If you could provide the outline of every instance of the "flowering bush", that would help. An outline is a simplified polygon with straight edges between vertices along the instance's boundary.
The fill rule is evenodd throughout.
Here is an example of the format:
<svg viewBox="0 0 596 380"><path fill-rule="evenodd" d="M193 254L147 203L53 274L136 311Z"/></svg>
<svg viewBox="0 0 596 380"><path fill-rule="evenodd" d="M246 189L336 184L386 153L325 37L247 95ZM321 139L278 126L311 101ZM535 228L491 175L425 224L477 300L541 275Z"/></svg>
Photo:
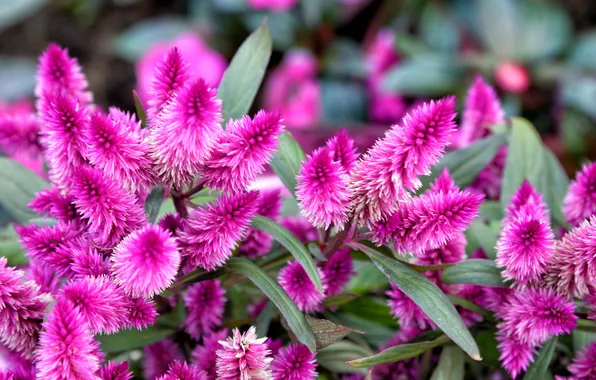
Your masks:
<svg viewBox="0 0 596 380"><path fill-rule="evenodd" d="M594 379L596 375L596 345L590 332L596 331L596 243L596 193L593 163L585 166L571 185L557 160L527 120L507 117L494 90L479 76L468 91L461 119L456 114L456 97L450 96L417 104L370 148L360 153L348 132L341 131L308 155L285 129L285 110L297 117L290 101L273 110L248 114L271 54L271 40L265 23L245 40L221 79L204 80L177 47L168 47L156 62L141 98L136 94L137 114L95 105L80 65L63 48L52 43L39 59L35 109L3 114L0 123L5 136L0 141L5 152L25 151L48 166L38 175L6 157L0 159L2 206L12 215L24 257L18 249L0 261L0 379L242 379L409 379L426 378L503 377ZM268 165L281 181L271 186ZM266 91L284 92L285 83ZM16 238L7 230L4 244Z"/></svg>

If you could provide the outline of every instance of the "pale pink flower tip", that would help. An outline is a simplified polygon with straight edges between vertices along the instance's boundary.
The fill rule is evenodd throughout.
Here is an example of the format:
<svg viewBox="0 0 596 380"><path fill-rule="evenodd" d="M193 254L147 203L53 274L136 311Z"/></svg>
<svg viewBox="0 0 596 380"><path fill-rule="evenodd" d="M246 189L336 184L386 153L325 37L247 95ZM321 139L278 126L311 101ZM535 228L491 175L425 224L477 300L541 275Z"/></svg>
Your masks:
<svg viewBox="0 0 596 380"><path fill-rule="evenodd" d="M596 378L596 342L590 342L585 348L581 350L573 360L573 362L567 367L572 376L570 379L577 380L591 380Z"/></svg>
<svg viewBox="0 0 596 380"><path fill-rule="evenodd" d="M340 231L348 220L348 214L350 206L350 200L349 179L341 163L332 159L332 153L326 148L319 148L312 153L303 164L302 168L297 178L299 183L296 187L296 196L300 206L301 212L315 227L325 229L335 225Z"/></svg>
<svg viewBox="0 0 596 380"><path fill-rule="evenodd" d="M23 153L30 157L35 158L40 157L42 149L39 136L40 124L38 118L33 114L20 114L14 115L0 114L0 147L2 151L11 156L19 153Z"/></svg>
<svg viewBox="0 0 596 380"><path fill-rule="evenodd" d="M440 175L436 178L434 182L430 184L430 191L437 192L441 192L446 193L454 191L456 192L459 191L459 187L455 183L450 174L448 169L444 168Z"/></svg>
<svg viewBox="0 0 596 380"><path fill-rule="evenodd" d="M267 337L257 338L256 329L253 325L242 335L238 329L233 329L233 336L224 341L220 341L221 348L217 352L217 375L219 380L238 380L271 379L271 373L268 367L273 359L269 357L270 353L266 343Z"/></svg>
<svg viewBox="0 0 596 380"><path fill-rule="evenodd" d="M174 361L170 366L166 374L156 379L159 380L208 380L207 374L196 367L196 366L187 364L186 362L178 361Z"/></svg>
<svg viewBox="0 0 596 380"><path fill-rule="evenodd" d="M122 287L126 293L134 297L150 297L162 291L171 284L178 271L180 263L180 255L175 240L170 233L155 225L148 225L124 238L114 250L111 269L116 280Z"/></svg>
<svg viewBox="0 0 596 380"><path fill-rule="evenodd" d="M316 369L317 365L315 359L315 353L310 352L309 348L302 344L295 344L281 349L275 357L271 364L271 370L274 380L314 380L317 375Z"/></svg>
<svg viewBox="0 0 596 380"><path fill-rule="evenodd" d="M103 380L129 380L133 378L133 374L130 370L127 362L123 362L117 363L110 361L102 366L97 375Z"/></svg>
<svg viewBox="0 0 596 380"><path fill-rule="evenodd" d="M584 165L581 170L577 173L576 178L570 185L568 192L563 201L563 211L568 222L573 226L578 226L584 220L589 218L596 213L596 163L591 163L588 165Z"/></svg>
<svg viewBox="0 0 596 380"><path fill-rule="evenodd" d="M550 223L550 219L548 209L542 198L541 194L537 192L527 179L525 179L522 184L511 197L510 205L506 206L504 223L509 220L529 215L535 218L541 219L547 223Z"/></svg>
<svg viewBox="0 0 596 380"><path fill-rule="evenodd" d="M315 285L310 279L300 263L296 261L291 261L278 273L278 282L290 297L296 304L301 311L308 313L318 310L321 306L327 286L323 270L317 269L323 285L323 292L319 292Z"/></svg>
<svg viewBox="0 0 596 380"><path fill-rule="evenodd" d="M354 146L354 142L349 136L345 129L342 129L338 134L328 140L326 143L327 148L332 152L332 157L334 161L338 161L342 166L344 168L345 172L349 174L357 161L359 156L355 147Z"/></svg>
<svg viewBox="0 0 596 380"><path fill-rule="evenodd" d="M190 285L183 297L187 310L187 316L184 325L186 331L194 338L198 340L203 336L208 335L221 325L223 317L224 308L226 300L224 296L225 292L219 280L209 280Z"/></svg>

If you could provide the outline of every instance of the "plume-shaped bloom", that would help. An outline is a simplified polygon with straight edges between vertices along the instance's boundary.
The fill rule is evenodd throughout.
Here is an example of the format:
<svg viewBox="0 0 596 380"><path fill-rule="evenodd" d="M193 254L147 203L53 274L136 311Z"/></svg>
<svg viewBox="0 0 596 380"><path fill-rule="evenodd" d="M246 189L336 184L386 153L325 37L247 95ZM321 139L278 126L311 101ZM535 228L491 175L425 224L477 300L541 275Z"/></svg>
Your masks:
<svg viewBox="0 0 596 380"><path fill-rule="evenodd" d="M233 336L224 341L220 341L221 348L217 352L217 378L220 380L238 380L267 379L271 378L271 374L269 370L269 366L272 360L269 356L270 352L265 342L268 337L257 338L255 326L252 326L242 335L238 329L233 329Z"/></svg>
<svg viewBox="0 0 596 380"><path fill-rule="evenodd" d="M203 344L196 347L192 353L193 363L201 370L205 371L208 380L215 380L217 375L216 370L216 364L217 356L216 352L220 347L219 341L222 341L226 339L228 335L226 328L212 333L207 336L203 337Z"/></svg>
<svg viewBox="0 0 596 380"><path fill-rule="evenodd" d="M535 347L527 342L521 342L517 337L505 334L503 332L499 331L496 336L498 343L498 349L500 352L499 360L501 361L502 365L514 380L520 373L526 371L531 363L534 361L534 356L538 353Z"/></svg>
<svg viewBox="0 0 596 380"><path fill-rule="evenodd" d="M448 169L444 168L441 173L430 185L430 191L438 193L441 192L446 193L454 191L456 192L460 190L458 186L455 183L450 174Z"/></svg>
<svg viewBox="0 0 596 380"><path fill-rule="evenodd" d="M171 284L178 271L180 263L180 254L175 240L170 233L155 225L148 225L139 230L135 231L122 240L114 250L112 258L112 271L117 283L121 285L125 292L133 297L150 297L162 291Z"/></svg>
<svg viewBox="0 0 596 380"><path fill-rule="evenodd" d="M303 164L302 168L297 178L296 195L302 213L315 227L325 229L335 225L340 231L348 220L348 214L350 206L350 200L349 179L341 163L332 159L332 153L326 148L319 148L312 153Z"/></svg>
<svg viewBox="0 0 596 380"><path fill-rule="evenodd" d="M157 116L167 103L173 99L190 77L188 70L188 65L184 60L178 48L174 46L167 54L160 63L155 66L150 88L147 113L149 120L153 123Z"/></svg>
<svg viewBox="0 0 596 380"><path fill-rule="evenodd" d="M235 193L242 191L255 180L257 176L265 171L265 166L271 159L278 143L277 136L284 131L280 114L270 113L260 110L252 119L246 116L238 120L234 120L229 122L224 133L220 135L214 146L212 154L203 167L201 173L205 181L206 186L213 189Z"/></svg>
<svg viewBox="0 0 596 380"><path fill-rule="evenodd" d="M177 361L183 361L184 357L178 346L171 339L164 339L143 348L143 359L142 364L143 374L146 379L153 380L165 374L168 370L171 364Z"/></svg>
<svg viewBox="0 0 596 380"><path fill-rule="evenodd" d="M319 309L324 298L327 287L324 272L317 268L323 287L322 293L317 289L315 285L308 276L306 272L298 261L291 261L278 273L278 282L290 297L296 304L301 311L309 313Z"/></svg>
<svg viewBox="0 0 596 380"><path fill-rule="evenodd" d="M304 218L300 216L294 217L289 216L283 218L280 222L280 224L290 231L297 239L303 243L306 243L317 240L318 237L316 228L315 228Z"/></svg>
<svg viewBox="0 0 596 380"><path fill-rule="evenodd" d="M488 288L473 284L460 284L462 285L452 287L451 292L453 295L471 302L482 307L486 307L487 297L493 294L483 291ZM483 316L481 313L474 311L462 306L456 306L456 309L465 325L468 327L483 320Z"/></svg>
<svg viewBox="0 0 596 380"><path fill-rule="evenodd" d="M310 352L309 348L302 344L295 344L281 349L274 359L271 364L271 371L274 380L314 380L317 375L316 369L317 365L315 359L315 353Z"/></svg>
<svg viewBox="0 0 596 380"><path fill-rule="evenodd" d="M258 207L258 198L259 194L256 190L234 195L224 195L217 199L214 204L210 204L204 209L196 209L186 221L178 239L183 249L187 267L192 268L199 266L208 270L212 270L224 264L231 255L231 251L243 236Z"/></svg>
<svg viewBox="0 0 596 380"><path fill-rule="evenodd" d="M129 298L127 306L127 314L126 319L129 323L125 327L130 329L134 328L141 330L154 323L157 316L157 313L155 305L153 301L143 298Z"/></svg>
<svg viewBox="0 0 596 380"><path fill-rule="evenodd" d="M17 353L0 344L0 379L13 380L31 380L35 378L35 369L31 360L27 360Z"/></svg>
<svg viewBox="0 0 596 380"><path fill-rule="evenodd" d="M208 158L218 135L222 133L220 125L222 121L221 112L221 101L215 97L215 91L209 88L203 79L197 79L179 90L176 95L165 107L158 116L155 124L149 132L149 143L151 150L150 156L154 161L154 170L156 174L163 183L174 188L181 189L192 181L193 177L199 172L201 166Z"/></svg>
<svg viewBox="0 0 596 380"><path fill-rule="evenodd" d="M40 138L39 134L40 124L38 119L34 114L14 115L10 115L0 114L0 149L5 153L12 156L17 153L24 153L33 158L40 157L42 148L40 142Z"/></svg>
<svg viewBox="0 0 596 380"><path fill-rule="evenodd" d="M426 266L431 266L445 264L453 264L465 259L466 257L466 249L467 241L465 235L462 233L457 233L454 238L438 248L425 250L417 254L413 261L414 264ZM441 288L443 284L440 279L443 272L443 270L425 271L424 275L430 279Z"/></svg>
<svg viewBox="0 0 596 380"><path fill-rule="evenodd" d="M158 222L159 226L163 229L170 232L171 235L177 237L179 231L182 227L182 220L179 214L166 213Z"/></svg>
<svg viewBox="0 0 596 380"><path fill-rule="evenodd" d="M436 327L435 325L416 303L415 303L403 292L394 284L392 282L392 290L385 293L389 297L388 304L394 317L399 320L400 326L407 329L416 328L423 330Z"/></svg>
<svg viewBox="0 0 596 380"><path fill-rule="evenodd" d="M44 263L42 260L30 259L26 272L26 280L35 282L39 287L41 293L55 294L60 286L60 279L52 268Z"/></svg>
<svg viewBox="0 0 596 380"><path fill-rule="evenodd" d="M326 262L322 262L321 269L325 276L327 288L325 294L327 296L338 294L342 292L342 288L348 283L353 272L353 261L348 247L346 247L338 250L331 255Z"/></svg>
<svg viewBox="0 0 596 380"><path fill-rule="evenodd" d="M102 366L99 371L98 375L101 380L129 380L133 378L133 374L130 370L127 362L123 362L117 363L110 361Z"/></svg>
<svg viewBox="0 0 596 380"><path fill-rule="evenodd" d="M266 254L270 251L273 241L273 237L270 235L258 229L250 228L247 232L245 237L240 246L239 251L240 253L252 258L260 257ZM275 220L277 219L281 208L281 199L279 189L264 191L260 192L259 204L257 214Z"/></svg>
<svg viewBox="0 0 596 380"><path fill-rule="evenodd" d="M157 379L160 380L208 380L205 372L200 370L195 365L189 365L185 362L181 361L174 361L170 366L167 372L162 376Z"/></svg>
<svg viewBox="0 0 596 380"><path fill-rule="evenodd" d="M74 202L74 198L69 194L62 194L60 190L55 187L50 187L52 188L44 189L37 193L28 205L33 210L40 215L47 215L65 223L72 222L80 220L80 216L77 211Z"/></svg>
<svg viewBox="0 0 596 380"><path fill-rule="evenodd" d="M40 336L36 365L38 373L36 378L54 380L66 379L97 380L96 372L99 370L101 361L99 345L94 339L78 309L69 302L57 302L44 325L44 329Z"/></svg>
<svg viewBox="0 0 596 380"><path fill-rule="evenodd" d="M208 335L221 325L226 299L224 296L225 292L219 280L209 280L196 283L188 287L187 291L183 297L187 310L187 315L184 324L185 329L194 339L199 340L203 335Z"/></svg>
<svg viewBox="0 0 596 380"><path fill-rule="evenodd" d="M349 136L346 130L342 129L340 132L326 142L326 146L332 154L332 159L339 162L342 166L345 172L349 174L355 165L359 155L356 148L354 146L354 141Z"/></svg>
<svg viewBox="0 0 596 380"><path fill-rule="evenodd" d="M591 163L588 165L584 165L581 170L576 175L576 179L570 183L568 192L565 197L563 203L563 212L568 222L573 226L578 226L584 220L589 218L596 213L596 163Z"/></svg>
<svg viewBox="0 0 596 380"><path fill-rule="evenodd" d="M570 379L575 380L591 380L596 378L596 342L591 342L581 350L573 360L571 364L567 367L572 376Z"/></svg>
<svg viewBox="0 0 596 380"><path fill-rule="evenodd" d="M70 272L72 278L81 278L89 276L97 277L98 276L109 275L109 270L108 259L104 257L102 253L92 243L89 239L79 237L72 242L69 246L71 255Z"/></svg>
<svg viewBox="0 0 596 380"><path fill-rule="evenodd" d="M542 196L530 183L527 178L511 197L510 203L505 210L505 217L502 223L505 223L510 220L529 215L535 218L540 219L550 224L550 216L546 205L543 201Z"/></svg>
<svg viewBox="0 0 596 380"><path fill-rule="evenodd" d="M38 285L31 281L23 282L24 272L7 266L7 259L0 256L0 342L12 350L19 353L26 359L30 358L36 345L44 311L50 300L44 294L40 293Z"/></svg>

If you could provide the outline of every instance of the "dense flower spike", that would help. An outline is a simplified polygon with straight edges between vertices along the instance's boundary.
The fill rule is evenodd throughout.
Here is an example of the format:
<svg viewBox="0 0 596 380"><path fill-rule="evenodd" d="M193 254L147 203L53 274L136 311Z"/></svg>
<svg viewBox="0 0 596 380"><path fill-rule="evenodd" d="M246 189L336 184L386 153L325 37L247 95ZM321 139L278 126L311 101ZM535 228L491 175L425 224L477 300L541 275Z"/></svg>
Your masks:
<svg viewBox="0 0 596 380"><path fill-rule="evenodd" d="M454 238L438 248L425 250L418 253L413 262L416 264L426 266L431 266L445 264L453 264L465 259L466 257L466 249L467 241L465 235L462 233L457 233ZM443 270L426 271L424 275L440 286L443 285L440 280Z"/></svg>
<svg viewBox="0 0 596 380"><path fill-rule="evenodd" d="M338 250L329 257L327 261L322 263L321 268L326 280L327 289L324 295L329 296L341 293L344 286L348 283L353 272L353 263L349 248L345 247Z"/></svg>
<svg viewBox="0 0 596 380"><path fill-rule="evenodd" d="M354 141L349 136L346 130L342 129L338 134L331 138L326 142L326 146L332 154L333 161L338 161L342 166L345 172L349 174L355 165L359 155L354 145Z"/></svg>
<svg viewBox="0 0 596 380"><path fill-rule="evenodd" d="M534 357L537 353L536 348L528 343L524 343L514 336L511 336L499 331L496 336L500 353L499 359L504 367L514 380L522 372L526 371L531 363L534 361Z"/></svg>
<svg viewBox="0 0 596 380"><path fill-rule="evenodd" d="M52 268L40 260L30 259L26 272L26 280L35 282L39 287L40 292L45 293L54 294L60 286L60 279Z"/></svg>
<svg viewBox="0 0 596 380"><path fill-rule="evenodd" d="M98 375L101 380L129 380L133 378L133 374L130 370L127 362L123 362L117 363L110 361L102 366L98 373Z"/></svg>
<svg viewBox="0 0 596 380"><path fill-rule="evenodd" d="M440 192L446 193L454 191L456 192L460 190L458 186L455 183L450 174L448 169L444 168L440 175L430 184L430 191L439 193Z"/></svg>
<svg viewBox="0 0 596 380"><path fill-rule="evenodd" d="M217 352L217 375L219 380L238 380L267 379L271 378L271 374L269 370L269 365L272 360L269 356L270 352L265 342L267 338L257 338L256 329L253 325L242 335L238 329L233 329L233 337L228 337L227 341L220 341L221 348Z"/></svg>
<svg viewBox="0 0 596 380"><path fill-rule="evenodd" d="M196 283L190 286L183 298L187 308L187 316L184 325L186 331L194 338L198 340L204 335L208 335L221 325L226 299L224 296L225 292L219 280L209 280Z"/></svg>
<svg viewBox="0 0 596 380"><path fill-rule="evenodd" d="M141 330L154 323L157 316L157 312L153 301L142 298L130 298L127 307L127 314L126 318L129 323L125 327L130 329L134 328Z"/></svg>
<svg viewBox="0 0 596 380"><path fill-rule="evenodd" d="M224 329L211 333L211 334L203 338L203 344L196 347L192 353L193 363L201 370L205 371L208 380L215 380L217 375L216 372L216 364L217 356L216 352L220 347L219 341L222 341L226 339L228 335L228 331L225 329Z"/></svg>
<svg viewBox="0 0 596 380"><path fill-rule="evenodd" d="M344 224L348 221L348 214L350 206L350 191L348 187L349 179L341 163L333 160L331 152L325 148L319 148L312 153L303 164L302 168L297 178L299 183L296 187L296 196L300 206L301 212L315 227L325 229L334 226L340 230L344 228Z"/></svg>
<svg viewBox="0 0 596 380"><path fill-rule="evenodd" d="M87 240L83 238L78 238L69 245L72 261L69 268L71 273L71 278L80 278L90 276L100 276L109 274L109 268L108 261L98 249Z"/></svg>
<svg viewBox="0 0 596 380"><path fill-rule="evenodd" d="M174 188L181 189L192 181L193 177L199 172L201 166L208 157L218 134L222 132L220 125L222 121L221 114L221 101L215 97L215 91L209 88L202 79L197 79L179 90L176 95L165 107L158 116L155 124L149 132L149 143L151 150L150 156L154 161L154 171L163 183Z"/></svg>
<svg viewBox="0 0 596 380"><path fill-rule="evenodd" d="M36 365L38 373L36 378L54 380L66 379L97 380L96 373L99 369L100 357L99 345L94 339L79 311L69 301L57 302L44 325L44 329L40 337Z"/></svg>
<svg viewBox="0 0 596 380"><path fill-rule="evenodd" d="M596 378L596 342L590 342L578 355L574 358L572 363L567 367L572 376L570 379L575 380L590 380Z"/></svg>
<svg viewBox="0 0 596 380"><path fill-rule="evenodd" d="M588 165L584 165L581 171L577 173L575 180L571 182L568 192L564 199L563 206L563 211L568 222L573 226L578 226L583 220L587 219L596 213L596 163L591 163Z"/></svg>
<svg viewBox="0 0 596 380"><path fill-rule="evenodd" d="M41 156L41 149L39 135L40 124L37 118L34 114L16 115L6 115L2 114L0 117L0 148L5 154L12 155L18 153L24 153L34 158Z"/></svg>
<svg viewBox="0 0 596 380"><path fill-rule="evenodd" d="M251 191L246 193L234 195L224 195L217 199L214 204L210 204L204 209L196 209L185 222L183 229L179 233L179 239L186 261L186 267L193 269L198 266L208 270L212 270L224 264L231 255L231 251L243 236L258 207L258 200L259 192Z"/></svg>
<svg viewBox="0 0 596 380"><path fill-rule="evenodd" d="M510 203L505 210L505 217L502 223L506 223L509 220L511 220L528 215L542 220L549 224L550 220L549 213L545 203L543 202L542 197L530 183L527 178L513 195L512 195Z"/></svg>
<svg viewBox="0 0 596 380"><path fill-rule="evenodd" d="M324 273L319 269L317 269L323 285L323 292L319 292L299 262L295 261L291 261L278 273L278 282L290 297L296 304L301 311L309 313L319 309L324 298L327 287Z"/></svg>
<svg viewBox="0 0 596 380"><path fill-rule="evenodd" d="M284 129L281 116L276 113L270 113L260 110L252 119L246 116L239 120L229 122L224 133L220 135L214 146L212 154L203 167L201 172L207 186L211 188L234 193L241 192L249 185L265 170L265 166L271 159L278 143L277 137Z"/></svg>
<svg viewBox="0 0 596 380"><path fill-rule="evenodd" d="M188 64L184 61L178 48L174 47L167 54L161 62L154 68L154 75L151 83L150 96L148 103L147 115L152 125L155 121L156 117L168 102L173 99L178 91L187 83L190 76L188 72Z"/></svg>
<svg viewBox="0 0 596 380"><path fill-rule="evenodd" d="M33 364L30 360L27 360L17 353L0 344L0 379L15 380L23 379L27 380L36 378Z"/></svg>
<svg viewBox="0 0 596 380"><path fill-rule="evenodd" d="M74 198L69 194L63 195L57 187L51 187L53 188L44 189L35 195L28 206L34 210L38 214L43 215L47 214L49 216L66 223L73 221L78 221L80 217L76 209L74 202Z"/></svg>
<svg viewBox="0 0 596 380"><path fill-rule="evenodd" d="M144 347L143 350L143 358L142 365L144 377L149 380L154 380L167 372L171 364L175 362L175 361L184 360L184 357L178 346L172 341L168 339L165 339Z"/></svg>
<svg viewBox="0 0 596 380"><path fill-rule="evenodd" d="M245 237L240 246L239 251L240 253L252 258L260 257L266 254L270 251L273 241L273 237L265 232L253 228L249 228ZM261 192L257 214L274 220L278 219L278 215L281 208L281 199L279 189Z"/></svg>
<svg viewBox="0 0 596 380"><path fill-rule="evenodd" d="M170 366L167 373L157 379L158 380L207 380L207 376L205 372L200 370L195 366L189 365L185 362L179 361L174 361Z"/></svg>
<svg viewBox="0 0 596 380"><path fill-rule="evenodd" d="M170 232L171 235L177 237L178 233L182 226L182 220L179 214L175 214L167 213L159 221L159 226L165 230Z"/></svg>
<svg viewBox="0 0 596 380"><path fill-rule="evenodd" d="M148 225L130 234L115 248L112 258L112 270L117 282L121 285L125 292L134 297L150 297L162 291L171 284L178 271L180 263L180 254L175 240L170 233L155 225Z"/></svg>
<svg viewBox="0 0 596 380"><path fill-rule="evenodd" d="M271 371L274 380L314 380L317 375L316 368L315 354L311 352L308 347L302 344L296 344L281 349L271 364Z"/></svg>
<svg viewBox="0 0 596 380"><path fill-rule="evenodd" d="M392 290L385 293L389 297L388 304L391 309L391 312L394 317L399 320L400 326L409 329L416 328L422 330L430 328L434 328L434 324L426 315L418 305L414 303L411 299L394 284L392 282Z"/></svg>
<svg viewBox="0 0 596 380"><path fill-rule="evenodd" d="M286 217L281 220L280 223L302 242L307 243L313 241L317 239L317 230L304 218L299 216L297 217Z"/></svg>

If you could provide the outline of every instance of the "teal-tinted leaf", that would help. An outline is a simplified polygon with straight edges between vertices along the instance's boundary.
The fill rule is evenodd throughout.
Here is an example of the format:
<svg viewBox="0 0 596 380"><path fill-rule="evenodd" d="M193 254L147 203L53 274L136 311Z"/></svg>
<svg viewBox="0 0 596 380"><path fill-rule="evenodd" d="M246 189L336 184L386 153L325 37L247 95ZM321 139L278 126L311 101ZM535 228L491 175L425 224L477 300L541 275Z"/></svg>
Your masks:
<svg viewBox="0 0 596 380"><path fill-rule="evenodd" d="M14 1L8 0L6 1L0 1L0 29L4 29L20 22L39 11L49 0L16 0Z"/></svg>
<svg viewBox="0 0 596 380"><path fill-rule="evenodd" d="M543 157L543 174L537 178L537 189L542 192L544 201L549 205L549 210L551 211L552 219L562 226L566 225L566 219L562 211L563 200L567 192L569 185L569 179L565 171L559 161L553 153L548 147L544 146Z"/></svg>
<svg viewBox="0 0 596 380"><path fill-rule="evenodd" d="M228 271L241 274L250 279L277 307L286 320L289 327L296 336L300 342L308 346L313 353L316 347L314 335L304 316L299 310L295 304L277 282L270 277L257 266L245 258L233 257L228 262L226 266Z"/></svg>
<svg viewBox="0 0 596 380"><path fill-rule="evenodd" d="M262 337L267 335L273 314L274 310L274 305L271 301L267 301L266 305L256 318L256 328L257 336Z"/></svg>
<svg viewBox="0 0 596 380"><path fill-rule="evenodd" d="M217 96L222 100L222 110L224 122L227 122L230 118L234 119L238 119L247 114L263 79L272 51L272 43L267 24L263 23L259 28L252 33L242 44L234 56L229 66L225 72L218 90Z"/></svg>
<svg viewBox="0 0 596 380"><path fill-rule="evenodd" d="M0 256L6 258L9 266L23 266L28 264L28 260L25 255L25 251L22 250L19 242L15 239L13 240L0 240Z"/></svg>
<svg viewBox="0 0 596 380"><path fill-rule="evenodd" d="M315 337L317 350L324 348L342 339L349 334L353 332L361 334L363 333L341 325L339 325L327 320L314 318L307 315L305 317Z"/></svg>
<svg viewBox="0 0 596 380"><path fill-rule="evenodd" d="M496 232L492 228L478 220L475 220L470 227L466 232L466 236L473 234L476 240L489 258L494 260L496 257L496 244L498 236Z"/></svg>
<svg viewBox="0 0 596 380"><path fill-rule="evenodd" d="M141 128L146 128L147 126L147 118L146 113L143 107L142 103L136 90L133 90L133 95L135 108L137 115L138 118L141 122Z"/></svg>
<svg viewBox="0 0 596 380"><path fill-rule="evenodd" d="M328 48L324 57L323 62L324 71L327 75L352 78L366 78L368 71L364 56L360 45L353 41L347 39L335 38Z"/></svg>
<svg viewBox="0 0 596 380"><path fill-rule="evenodd" d="M369 356L373 354L371 350L362 346L346 340L342 340L331 345L317 352L317 362L320 366L333 372L350 373L360 373L365 374L367 371L363 369L356 369L345 362L359 358Z"/></svg>
<svg viewBox="0 0 596 380"><path fill-rule="evenodd" d="M279 141L279 146L270 164L271 167L279 177L291 194L295 197L295 190L297 183L296 178L302 166L302 162L306 160L306 157L304 152L298 143L289 132L284 132L278 137Z"/></svg>
<svg viewBox="0 0 596 380"><path fill-rule="evenodd" d="M447 8L433 2L428 2L425 6L420 21L420 36L431 49L438 51L449 53L456 51L459 45L460 39L458 26Z"/></svg>
<svg viewBox="0 0 596 380"><path fill-rule="evenodd" d="M555 336L542 346L534 362L530 366L527 371L524 377L524 380L537 380L544 379L545 373L547 372L554 353L557 342L557 337Z"/></svg>
<svg viewBox="0 0 596 380"><path fill-rule="evenodd" d="M50 186L46 181L42 180L39 176L15 161L4 157L0 157L0 181L2 184L0 187L0 204L18 223L24 223L31 219L36 217L35 213L28 207L28 204L36 193Z"/></svg>
<svg viewBox="0 0 596 380"><path fill-rule="evenodd" d="M300 0L300 6L303 20L307 27L312 28L320 24L326 1L324 0Z"/></svg>
<svg viewBox="0 0 596 380"><path fill-rule="evenodd" d="M354 293L341 293L343 294L338 294L330 296L325 298L323 302L323 306L328 307L337 307L349 303L355 299L359 298L359 295Z"/></svg>
<svg viewBox="0 0 596 380"><path fill-rule="evenodd" d="M562 121L561 136L563 143L571 155L578 156L584 156L588 153L589 139L588 133L593 130L592 123L588 117L584 114L569 108L565 110Z"/></svg>
<svg viewBox="0 0 596 380"><path fill-rule="evenodd" d="M155 223L156 220L159 213L159 210L163 201L164 195L164 187L160 185L152 189L152 190L145 200L144 209L150 223Z"/></svg>
<svg viewBox="0 0 596 380"><path fill-rule="evenodd" d="M310 253L318 260L323 262L327 261L327 259L323 254L317 242L311 242L307 244L307 247Z"/></svg>
<svg viewBox="0 0 596 380"><path fill-rule="evenodd" d="M477 1L473 3L476 5L476 30L482 40L487 48L501 58L506 58L513 59L517 51L517 39L519 38L523 25L520 21L521 15L515 0L491 0L489 1Z"/></svg>
<svg viewBox="0 0 596 380"><path fill-rule="evenodd" d="M392 68L384 75L382 85L384 90L410 96L438 96L453 92L456 87L460 84L462 79L463 69L447 59L427 56L428 57L407 60Z"/></svg>
<svg viewBox="0 0 596 380"><path fill-rule="evenodd" d="M596 70L596 30L592 29L580 35L576 40L575 45L570 55L569 63L573 66L581 69Z"/></svg>
<svg viewBox="0 0 596 380"><path fill-rule="evenodd" d="M352 246L367 254L384 275L389 279L415 303L419 306L422 310L439 328L471 357L476 360L481 360L478 348L472 336L454 307L443 292L433 283L425 277L397 261L389 258L372 249L360 244L356 244Z"/></svg>
<svg viewBox="0 0 596 380"><path fill-rule="evenodd" d="M476 259L469 259L458 263L454 266L444 270L441 278L444 283L451 284L472 284L495 287L506 286L501 277L501 271L492 260Z"/></svg>
<svg viewBox="0 0 596 380"><path fill-rule="evenodd" d="M481 330L476 333L475 336L476 341L480 349L481 356L483 357L483 362L494 367L499 367L500 365L499 359L500 353L497 347L497 343L494 330Z"/></svg>
<svg viewBox="0 0 596 380"><path fill-rule="evenodd" d="M354 263L357 274L353 276L348 284L347 289L349 291L358 294L363 294L376 289L382 288L388 285L388 280L372 262L355 261Z"/></svg>
<svg viewBox="0 0 596 380"><path fill-rule="evenodd" d="M596 119L596 107L593 106L593 100L596 96L596 79L590 75L567 74L564 79L562 90L562 97L565 104L575 108L585 113L593 119Z"/></svg>
<svg viewBox="0 0 596 380"><path fill-rule="evenodd" d="M320 81L321 95L321 99L323 110L323 119L329 123L338 123L347 122L364 121L367 113L367 98L365 88L360 83L326 80Z"/></svg>
<svg viewBox="0 0 596 380"><path fill-rule="evenodd" d="M0 57L0 80L3 84L0 88L0 99L8 101L18 100L32 95L35 85L35 76L37 68L35 60L29 58L11 57ZM7 1L2 3L12 3L12 1ZM16 4L18 1L14 1Z"/></svg>
<svg viewBox="0 0 596 380"><path fill-rule="evenodd" d="M299 262L317 289L322 292L322 285L316 265L312 256L300 241L288 230L278 223L268 218L258 215L252 219L252 227L258 230L265 232L270 235L290 252L295 259Z"/></svg>
<svg viewBox="0 0 596 380"><path fill-rule="evenodd" d="M298 17L293 12L246 12L242 18L245 24L250 31L256 29L262 24L263 19L267 19L267 23L272 41L272 45L275 50L286 50L293 46L295 42L295 35L299 25Z"/></svg>
<svg viewBox="0 0 596 380"><path fill-rule="evenodd" d="M394 327L396 326L396 322L390 313L390 309L386 302L382 299L369 296L362 296L340 307L340 311L352 314L362 319L378 324Z"/></svg>
<svg viewBox="0 0 596 380"><path fill-rule="evenodd" d="M480 208L479 214L480 218L490 220L500 220L504 217L503 208L500 202L487 200L483 202Z"/></svg>
<svg viewBox="0 0 596 380"><path fill-rule="evenodd" d="M96 335L96 338L100 343L102 351L107 354L114 353L118 353L140 348L151 344L166 338L174 334L176 329L162 328L154 326L149 326L141 331L135 330L123 330L113 335Z"/></svg>
<svg viewBox="0 0 596 380"><path fill-rule="evenodd" d="M431 376L431 380L464 380L464 353L457 347L446 347L442 350L438 366Z"/></svg>
<svg viewBox="0 0 596 380"><path fill-rule="evenodd" d="M572 341L574 352L578 353L591 342L596 342L596 332L590 332L578 330L577 329L572 332Z"/></svg>

